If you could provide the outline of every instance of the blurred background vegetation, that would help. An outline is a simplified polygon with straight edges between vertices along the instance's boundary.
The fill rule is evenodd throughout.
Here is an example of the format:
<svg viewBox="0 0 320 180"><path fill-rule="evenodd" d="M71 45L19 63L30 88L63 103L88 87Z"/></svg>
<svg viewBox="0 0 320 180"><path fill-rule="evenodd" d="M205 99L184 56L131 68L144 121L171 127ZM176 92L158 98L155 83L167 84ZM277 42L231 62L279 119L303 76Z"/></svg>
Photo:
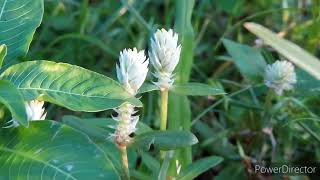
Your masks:
<svg viewBox="0 0 320 180"><path fill-rule="evenodd" d="M222 85L229 95L222 97L190 97L191 111L191 129L199 139L200 143L194 146L192 152L194 160L210 155L224 156L225 160L222 164L200 176L198 179L207 179L213 177L217 179L265 179L260 176L251 173L248 163L261 160L273 161L278 162L283 161L287 162L312 161L320 159L319 139L320 131L319 123L320 101L318 94L293 93L292 96L278 98L273 110L274 114L272 125L263 124L260 119L261 109L264 100L265 92L263 87L247 88L251 83L241 75L222 43L222 38L230 39L234 41L252 46L258 46L256 37L243 28L243 22L250 21L257 22L277 32L319 57L320 27L320 1L316 0L195 0L191 20L194 36L193 60L190 81ZM176 27L177 1L168 0L45 0L45 12L42 24L36 33L28 55L25 59L45 59L60 62L66 62L87 68L115 78L115 68L120 50L127 48L148 49L148 44L152 33L158 28L163 28L167 29ZM159 123L157 115L158 97L157 91L143 95L144 108L141 120L153 127L158 127ZM93 113L75 113L51 104L48 107L48 119L60 120L63 115L74 114L84 118L109 116L109 112ZM262 47L261 52L266 61L270 63L280 57L268 47ZM306 117L311 118L305 127L294 121ZM133 165L143 169L141 163L138 158ZM267 128L273 128L273 133L269 133ZM152 80L151 76L147 79ZM271 143L275 140L276 144Z"/></svg>

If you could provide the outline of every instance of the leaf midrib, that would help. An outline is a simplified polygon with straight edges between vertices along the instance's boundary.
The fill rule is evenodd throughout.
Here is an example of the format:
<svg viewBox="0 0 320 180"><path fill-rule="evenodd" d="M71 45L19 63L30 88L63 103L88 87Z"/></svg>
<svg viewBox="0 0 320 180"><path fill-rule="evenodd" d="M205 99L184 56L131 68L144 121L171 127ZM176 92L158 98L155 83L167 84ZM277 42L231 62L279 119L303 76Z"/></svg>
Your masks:
<svg viewBox="0 0 320 180"><path fill-rule="evenodd" d="M45 91L59 93L71 95L80 96L91 98L96 98L111 99L106 96L108 94L110 93L105 93L107 94L103 96L96 96L84 95L75 93L62 91L49 89L43 88L24 88L18 87L18 89L23 90L34 90Z"/></svg>
<svg viewBox="0 0 320 180"><path fill-rule="evenodd" d="M29 156L25 154L22 152L15 150L10 149L5 147L0 147L0 150L6 152L18 155L22 157L30 159L34 161L36 161L50 167L63 174L67 177L69 177L75 180L77 180L77 178L76 178L70 174L64 171L58 167L55 166L45 161L38 159L36 159L31 156Z"/></svg>

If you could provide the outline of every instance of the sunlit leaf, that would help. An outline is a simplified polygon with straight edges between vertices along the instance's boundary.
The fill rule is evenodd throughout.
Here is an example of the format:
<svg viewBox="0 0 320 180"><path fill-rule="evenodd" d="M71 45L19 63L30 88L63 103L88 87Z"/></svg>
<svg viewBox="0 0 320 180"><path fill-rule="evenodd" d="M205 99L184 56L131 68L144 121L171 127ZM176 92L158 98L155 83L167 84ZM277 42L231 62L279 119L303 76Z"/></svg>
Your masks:
<svg viewBox="0 0 320 180"><path fill-rule="evenodd" d="M119 83L110 78L92 71L77 66L64 63L57 63L49 61L30 61L11 66L1 74L1 78L11 81L14 84L27 100L38 99L57 104L75 111L81 111L92 112L101 111L117 107L126 101L127 101L137 106L141 106L141 102L137 99L130 96L122 87Z"/></svg>

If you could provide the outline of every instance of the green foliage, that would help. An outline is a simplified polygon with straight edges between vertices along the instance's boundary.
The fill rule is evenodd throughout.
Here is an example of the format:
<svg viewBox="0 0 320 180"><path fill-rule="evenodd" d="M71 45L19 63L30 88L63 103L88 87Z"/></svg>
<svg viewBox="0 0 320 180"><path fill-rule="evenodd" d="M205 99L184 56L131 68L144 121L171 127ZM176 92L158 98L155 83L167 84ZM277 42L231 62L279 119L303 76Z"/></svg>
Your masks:
<svg viewBox="0 0 320 180"><path fill-rule="evenodd" d="M189 165L184 169L182 171L177 178L179 180L184 180L193 179L197 177L202 173L213 167L217 165L223 161L223 158L215 156L211 156L213 157L207 157L196 161Z"/></svg>
<svg viewBox="0 0 320 180"><path fill-rule="evenodd" d="M209 85L200 83L189 83L185 84L181 84L173 85L172 89L169 90L180 95L199 96L218 95L220 95L225 94L223 90L219 87L213 87Z"/></svg>
<svg viewBox="0 0 320 180"><path fill-rule="evenodd" d="M167 130L169 131L156 131L144 133L135 137L133 142L131 146L135 147L140 149L149 150L152 145L156 148L162 150L172 150L176 149L190 146L195 144L198 143L198 140L191 132L185 131Z"/></svg>
<svg viewBox="0 0 320 180"><path fill-rule="evenodd" d="M268 29L258 24L252 23L246 23L245 26L248 30L256 35L263 40L266 44L271 46L289 60L291 61L312 75L319 80L320 80L320 60L318 59L295 44L287 40L281 38L274 33Z"/></svg>
<svg viewBox="0 0 320 180"><path fill-rule="evenodd" d="M263 57L258 50L251 47L234 42L230 40L224 39L223 42L230 55L231 55L233 60L243 76L249 80L253 82L261 82L263 78L264 72L266 65L266 63Z"/></svg>
<svg viewBox="0 0 320 180"><path fill-rule="evenodd" d="M44 179L63 179L67 178L72 179L97 179L101 178L106 179L119 179L119 176L109 158L85 135L69 127L54 121L46 121L39 122L32 122L28 129L21 127L14 129L7 129L1 130L0 142L0 150L1 154L0 161L3 162L0 171L0 179L7 179L8 177L16 179L23 179L27 177L34 179L40 177Z"/></svg>
<svg viewBox="0 0 320 180"><path fill-rule="evenodd" d="M195 0L176 0L175 3L175 31L179 34L179 38L182 46L179 63L176 69L176 79L175 83L186 83L189 81L193 62L194 38L194 32L193 27L191 22L191 18L194 6ZM169 92L169 103L168 110L169 108L168 117L168 125L169 129L173 130L181 129L190 131L191 127L190 124L191 120L191 116L190 103L186 96L171 95ZM190 163L191 163L192 159L191 148L188 147L183 149L179 152L176 152L173 159L178 160L185 166Z"/></svg>
<svg viewBox="0 0 320 180"><path fill-rule="evenodd" d="M58 63L47 61L33 61L29 62L26 62L11 66L11 67L1 74L1 78L11 81L22 93L26 100L39 99L60 105L75 111L82 111L93 112L111 109L117 107L126 101L128 101L138 106L141 106L141 102L137 99L133 98L115 81L103 75L85 69L77 66L63 63Z"/></svg>
<svg viewBox="0 0 320 180"><path fill-rule="evenodd" d="M0 80L0 102L4 104L10 111L12 115L13 118L18 122L24 126L28 127L28 123L25 106L23 99L23 98L20 93L13 84L9 82L4 80Z"/></svg>
<svg viewBox="0 0 320 180"><path fill-rule="evenodd" d="M7 46L5 45L1 45L0 48L0 68L1 68L5 57L7 53Z"/></svg>
<svg viewBox="0 0 320 180"><path fill-rule="evenodd" d="M6 0L0 0L0 8L1 6L0 15L0 44L6 44L8 49L8 55L7 53L5 64L12 64L13 62L17 62L16 59L18 56L25 55L29 48L32 39L35 32L36 28L40 25L44 11L44 5L43 0L31 0L33 1L25 0L14 1Z"/></svg>
<svg viewBox="0 0 320 180"><path fill-rule="evenodd" d="M0 63L4 63L0 77L0 142L0 179L55 179L102 179L126 179L122 161L123 154L112 135L118 122L110 117L120 116L114 111L110 111L126 101L139 105L134 110L133 116L140 116L136 131L130 135L133 144L127 147L129 173L132 180L169 179L248 179L267 178L263 175L252 173L249 164L257 162L309 162L320 158L319 141L320 118L319 83L319 2L315 0L302 3L295 1L259 0L248 3L243 0L223 0L217 1L203 0L151 1L147 0L97 1L46 1L34 0L30 1L18 0L0 0L0 45ZM179 42L182 46L180 61L174 72L174 82L169 94L169 106L168 131L153 131L159 127L158 116L159 112L158 101L159 89L155 84L145 83L140 90L134 99L115 81L107 77L115 77L115 64L121 49L136 47L140 50L149 47L151 33L160 28L171 29L172 27L179 35ZM296 65L297 82L293 91L287 91L281 96L271 96L263 82L266 61L269 64L278 59L288 59ZM55 121L30 122L30 126L7 129L1 129L14 117L20 124L27 126L24 101L36 99L48 101L44 107L48 118ZM265 28L253 23L249 24L249 28L259 39L243 28L243 22L254 21L280 33L275 34ZM43 8L45 8L44 20L35 35L27 56L23 57L27 52L33 35L42 18ZM154 70L149 65L149 74L146 82L154 82ZM57 59L69 64L44 61L28 61L34 59ZM8 66L21 61L27 61L10 67ZM301 49L291 42L298 44ZM103 173L106 177L99 177Z"/></svg>

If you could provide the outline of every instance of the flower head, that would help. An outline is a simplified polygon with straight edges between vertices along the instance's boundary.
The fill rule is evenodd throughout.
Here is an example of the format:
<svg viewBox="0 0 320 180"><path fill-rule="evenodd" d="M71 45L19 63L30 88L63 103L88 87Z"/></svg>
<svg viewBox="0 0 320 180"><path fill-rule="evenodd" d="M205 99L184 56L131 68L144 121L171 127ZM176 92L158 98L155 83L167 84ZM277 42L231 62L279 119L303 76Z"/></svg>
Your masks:
<svg viewBox="0 0 320 180"><path fill-rule="evenodd" d="M158 80L159 81L155 83L162 89L168 89L173 83L173 77L172 73L177 65L179 61L181 49L181 45L178 45L178 34L174 33L172 29L169 29L167 32L165 29L161 29L156 31L151 39L151 48L149 52L149 56L151 63L155 69L156 70L155 75L158 79Z"/></svg>
<svg viewBox="0 0 320 180"><path fill-rule="evenodd" d="M270 88L274 89L274 90L278 95L282 95L283 91L285 90L289 90L293 89L293 86L297 81L295 72L294 67L291 62L285 61L276 61L276 62L272 64L267 66L265 72L265 84Z"/></svg>
<svg viewBox="0 0 320 180"><path fill-rule="evenodd" d="M119 81L127 91L131 93L132 95L136 95L136 94L141 86L145 80L148 72L148 67L149 61L146 57L144 53L144 50L139 51L138 52L136 48L132 49L124 49L121 53L120 51L119 63L116 68L117 72L117 77Z"/></svg>
<svg viewBox="0 0 320 180"><path fill-rule="evenodd" d="M32 100L33 101L25 102L25 107L27 115L28 122L29 121L31 121L44 120L46 116L45 109L44 107L43 109L44 101ZM6 128L15 127L19 126L19 124L17 120L13 119L8 123L13 123L8 126L6 126Z"/></svg>

